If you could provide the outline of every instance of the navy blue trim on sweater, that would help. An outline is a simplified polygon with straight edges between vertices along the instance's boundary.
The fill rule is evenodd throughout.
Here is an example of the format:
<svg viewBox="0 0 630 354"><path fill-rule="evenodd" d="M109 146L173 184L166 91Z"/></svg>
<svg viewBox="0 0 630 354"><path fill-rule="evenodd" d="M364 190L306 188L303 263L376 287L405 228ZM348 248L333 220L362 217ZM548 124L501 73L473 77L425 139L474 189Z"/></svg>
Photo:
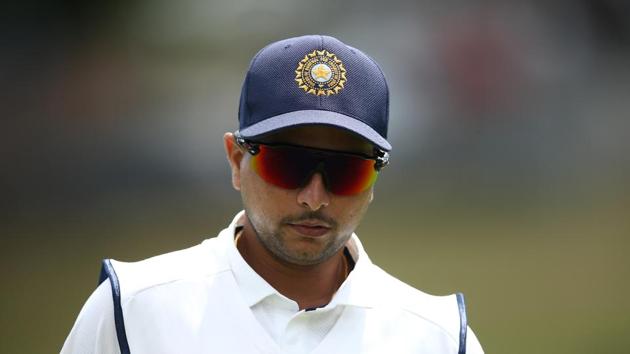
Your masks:
<svg viewBox="0 0 630 354"><path fill-rule="evenodd" d="M109 258L102 261L102 266L99 279L99 284L109 278L111 286L114 305L114 315L116 331L121 354L130 354L130 351L126 335L123 314L121 304L121 296L118 278Z"/></svg>
<svg viewBox="0 0 630 354"><path fill-rule="evenodd" d="M466 309L465 306L464 295L461 293L456 293L456 295L458 306L460 321L459 345L458 354L465 354L466 352L467 323Z"/></svg>

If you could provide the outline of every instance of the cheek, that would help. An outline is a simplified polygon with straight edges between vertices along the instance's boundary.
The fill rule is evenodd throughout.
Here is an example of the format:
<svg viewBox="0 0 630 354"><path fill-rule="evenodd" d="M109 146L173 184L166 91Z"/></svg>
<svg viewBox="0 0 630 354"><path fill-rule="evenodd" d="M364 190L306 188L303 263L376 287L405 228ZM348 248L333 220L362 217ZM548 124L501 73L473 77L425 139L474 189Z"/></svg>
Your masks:
<svg viewBox="0 0 630 354"><path fill-rule="evenodd" d="M255 213L257 215L250 215L250 218L254 218L260 222L268 223L272 223L285 216L286 212L290 205L291 198L290 191L286 190L270 185L264 181L248 166L242 169L241 178L241 193L244 207L248 210L250 214ZM292 199L295 200L295 195Z"/></svg>
<svg viewBox="0 0 630 354"><path fill-rule="evenodd" d="M258 176L249 168L247 167L242 169L241 176L241 194L243 199L243 203L246 209L255 211L265 207L269 199L268 193L258 180Z"/></svg>
<svg viewBox="0 0 630 354"><path fill-rule="evenodd" d="M368 208L372 198L372 191L371 189L357 196L345 197L337 197L335 208L340 217L339 222L347 227L347 231L354 231L361 221Z"/></svg>

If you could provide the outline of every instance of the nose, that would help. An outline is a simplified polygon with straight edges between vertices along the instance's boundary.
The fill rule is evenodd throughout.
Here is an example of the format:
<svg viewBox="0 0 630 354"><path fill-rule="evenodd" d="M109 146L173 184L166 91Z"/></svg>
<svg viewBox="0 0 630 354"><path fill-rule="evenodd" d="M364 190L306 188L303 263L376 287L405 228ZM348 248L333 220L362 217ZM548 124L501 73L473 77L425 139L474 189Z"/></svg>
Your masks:
<svg viewBox="0 0 630 354"><path fill-rule="evenodd" d="M321 173L318 172L313 174L307 184L299 190L297 197L297 201L299 205L309 208L312 212L329 205L330 201L330 194L326 189L323 177Z"/></svg>

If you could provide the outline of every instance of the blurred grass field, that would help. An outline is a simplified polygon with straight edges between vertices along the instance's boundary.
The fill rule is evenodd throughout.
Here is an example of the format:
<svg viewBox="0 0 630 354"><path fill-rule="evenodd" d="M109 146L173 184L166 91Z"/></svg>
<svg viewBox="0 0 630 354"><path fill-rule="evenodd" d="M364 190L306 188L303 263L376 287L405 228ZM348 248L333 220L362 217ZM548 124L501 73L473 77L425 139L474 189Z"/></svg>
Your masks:
<svg viewBox="0 0 630 354"><path fill-rule="evenodd" d="M630 342L626 334L630 327L630 304L624 299L630 290L629 229L628 214L630 199L614 190L568 196L547 196L535 203L513 203L497 195L471 196L438 195L411 191L395 200L378 194L388 190L387 182L377 188L375 202L358 232L373 260L389 272L427 292L440 295L462 290L466 296L470 323L487 353L547 353L551 354L626 353ZM219 202L202 198L147 200L146 196L104 204L76 216L60 213L54 217L30 215L30 224L16 222L8 226L3 242L2 272L5 283L2 294L1 353L42 353L59 351L84 301L95 287L101 259L107 257L130 261L193 245L215 234L230 221L239 204L235 193L233 199Z"/></svg>

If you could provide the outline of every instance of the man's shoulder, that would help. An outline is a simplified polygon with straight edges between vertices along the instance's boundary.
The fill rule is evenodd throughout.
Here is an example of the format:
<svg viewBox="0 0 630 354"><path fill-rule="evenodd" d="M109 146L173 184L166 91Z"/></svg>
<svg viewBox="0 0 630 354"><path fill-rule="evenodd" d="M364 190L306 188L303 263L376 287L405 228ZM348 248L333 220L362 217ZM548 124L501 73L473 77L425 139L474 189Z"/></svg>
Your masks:
<svg viewBox="0 0 630 354"><path fill-rule="evenodd" d="M441 296L429 294L414 287L393 276L374 264L373 266L373 290L376 294L376 300L380 308L394 309L407 314L409 318L414 318L418 321L430 323L440 328L453 336L459 331L459 311L457 297L455 294Z"/></svg>
<svg viewBox="0 0 630 354"><path fill-rule="evenodd" d="M192 247L163 254L135 262L126 262L111 260L104 260L104 270L109 278L115 277L120 286L121 297L126 298L147 290L180 281L210 278L229 270L229 266L219 241L218 236L204 241ZM112 265L110 269L106 269L108 264Z"/></svg>

